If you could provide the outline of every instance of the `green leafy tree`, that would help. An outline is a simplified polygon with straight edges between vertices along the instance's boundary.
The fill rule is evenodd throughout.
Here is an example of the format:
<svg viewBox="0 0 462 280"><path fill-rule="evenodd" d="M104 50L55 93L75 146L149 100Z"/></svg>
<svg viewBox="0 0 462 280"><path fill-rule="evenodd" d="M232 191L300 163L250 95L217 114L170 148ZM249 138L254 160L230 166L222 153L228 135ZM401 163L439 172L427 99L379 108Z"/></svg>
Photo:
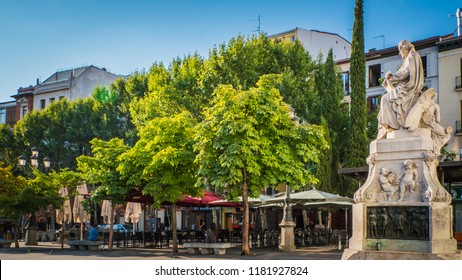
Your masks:
<svg viewBox="0 0 462 280"><path fill-rule="evenodd" d="M120 164L118 169L124 178L132 185L137 186L141 189L143 194L148 194L153 196L157 204L164 202L170 202L173 206L172 212L173 252L177 254L178 250L176 231L177 224L176 219L176 202L183 194L196 196L202 192L202 189L195 187L195 173L197 169L194 162L196 154L193 150L196 121L188 111L183 111L182 113L169 117L160 117L152 119L140 132L140 139L133 148L119 157Z"/></svg>
<svg viewBox="0 0 462 280"><path fill-rule="evenodd" d="M16 162L17 157L16 152L18 150L16 147L16 143L13 132L8 125L0 124L0 162L2 162L7 165L13 166Z"/></svg>
<svg viewBox="0 0 462 280"><path fill-rule="evenodd" d="M319 106L319 115L325 117L325 125L321 119L321 123L329 132L329 139L331 148L330 155L325 155L320 164L326 166L325 160L330 161L330 171L323 173L330 176L328 178L318 177L323 182L325 191L340 193L340 178L338 171L341 165L342 156L344 153L344 131L346 131L347 109L342 103L344 93L341 85L341 81L339 71L336 66L333 59L333 52L330 48L325 63L321 63L322 56L318 60L317 69L315 73L315 84L319 94L320 105Z"/></svg>
<svg viewBox="0 0 462 280"><path fill-rule="evenodd" d="M368 155L368 144L366 132L367 118L366 93L365 84L365 65L364 42L363 4L363 0L356 0L354 12L354 19L351 61L350 74L351 72L351 94L350 117L348 132L348 137L346 155L346 167L359 167L365 165L365 160ZM353 194L356 184L354 183L348 185L348 194Z"/></svg>
<svg viewBox="0 0 462 280"><path fill-rule="evenodd" d="M262 75L271 74L282 74L282 81L277 86L286 103L290 104L301 119L311 122L317 116L313 110L317 105L317 95L310 81L315 64L312 61L310 55L299 41L289 42L269 39L264 33L259 35L246 38L242 36L230 39L227 44L222 44L211 51L208 59L204 62L201 83L204 93L204 98L212 99L214 90L220 85L228 84L237 89L246 90L256 85Z"/></svg>
<svg viewBox="0 0 462 280"><path fill-rule="evenodd" d="M77 158L78 165L78 169L83 175L87 182L99 186L88 203L99 203L104 199L111 200L112 204L114 205L123 201L124 196L128 194L131 189L127 186L127 182L122 178L117 170L118 165L120 164L119 157L130 148L126 145L125 145L122 139L114 138L108 141L104 141L96 138L90 141L92 148L92 156L81 156ZM112 244L113 230L112 225L113 221L111 219L109 229L109 242L108 246L111 251L112 249Z"/></svg>
<svg viewBox="0 0 462 280"><path fill-rule="evenodd" d="M148 91L146 95L136 100L130 104L130 110L133 122L138 130L142 130L146 123L157 117L163 117L172 116L181 112L185 108L178 103L179 98L173 98L175 90L173 84L173 79L168 69L163 66L163 64L154 64L147 75Z"/></svg>
<svg viewBox="0 0 462 280"><path fill-rule="evenodd" d="M171 64L168 71L171 73L173 90L170 92L171 94L170 98L182 107L191 112L195 118L199 119L203 108L207 105L210 100L209 96L203 91L200 82L200 78L202 75L204 60L197 54L187 56L182 59L176 58Z"/></svg>
<svg viewBox="0 0 462 280"><path fill-rule="evenodd" d="M248 198L257 196L266 187L284 183L295 189L318 182L310 170L311 164L317 163L321 150L327 147L321 127L307 124L298 124L292 119L290 107L282 101L282 97L275 86L279 80L278 76L262 76L257 88L246 90L235 89L229 85L219 87L214 93L213 106L205 111L205 119L199 126L196 149L199 153L196 160L200 165L198 175L198 186L215 186L224 190L230 198L242 195L244 211L242 241L242 254L248 255L250 251L248 240L249 235L249 209Z"/></svg>
<svg viewBox="0 0 462 280"><path fill-rule="evenodd" d="M11 167L0 167L0 190L0 215L15 219L15 247L19 247L18 236L19 229L18 228L19 220L23 215L33 213L41 209L50 205L55 207L62 204L63 199L59 196L58 191L49 176L34 169L33 172L33 178L27 180L21 176L17 177L11 173Z"/></svg>
<svg viewBox="0 0 462 280"><path fill-rule="evenodd" d="M334 187L333 181L334 177L332 169L333 163L333 151L332 140L330 134L329 128L327 122L324 117L321 117L321 124L325 132L325 138L330 148L324 150L320 156L320 162L316 170L316 176L319 180L319 183L317 184L317 188L324 191L329 192L334 192L338 190Z"/></svg>
<svg viewBox="0 0 462 280"><path fill-rule="evenodd" d="M18 207L16 200L20 193L26 182L25 178L21 177L14 176L11 170L11 166L2 167L0 164L0 216L5 217L12 218L15 222L14 237L15 243L15 247L19 249L18 235L19 229L18 227L20 219L24 213L28 213L27 210L29 209L22 209Z"/></svg>

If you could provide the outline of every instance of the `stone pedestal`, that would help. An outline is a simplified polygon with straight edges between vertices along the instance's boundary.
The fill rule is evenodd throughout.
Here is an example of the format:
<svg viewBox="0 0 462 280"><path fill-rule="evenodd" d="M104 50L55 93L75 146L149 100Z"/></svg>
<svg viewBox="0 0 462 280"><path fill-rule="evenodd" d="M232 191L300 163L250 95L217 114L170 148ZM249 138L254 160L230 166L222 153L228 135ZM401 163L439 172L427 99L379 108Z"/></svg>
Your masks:
<svg viewBox="0 0 462 280"><path fill-rule="evenodd" d="M287 252L291 252L296 250L295 243L294 231L295 223L292 221L284 221L279 224L281 228L281 241L279 247L279 251Z"/></svg>
<svg viewBox="0 0 462 280"><path fill-rule="evenodd" d="M367 160L369 167L369 173L366 181L355 194L354 198L356 203L353 207L353 233L349 243L349 249L345 250L342 259L406 259L408 255L415 259L451 258L460 259L460 252L457 254L457 242L453 237L452 226L453 214L450 195L438 181L436 169L439 162L437 156L434 152L434 146L430 129L417 129L416 131L400 130L387 135L387 139L373 141L370 145L370 155Z"/></svg>
<svg viewBox="0 0 462 280"><path fill-rule="evenodd" d="M26 229L26 241L25 245L38 245L37 239L37 235L38 227L34 226L28 226Z"/></svg>

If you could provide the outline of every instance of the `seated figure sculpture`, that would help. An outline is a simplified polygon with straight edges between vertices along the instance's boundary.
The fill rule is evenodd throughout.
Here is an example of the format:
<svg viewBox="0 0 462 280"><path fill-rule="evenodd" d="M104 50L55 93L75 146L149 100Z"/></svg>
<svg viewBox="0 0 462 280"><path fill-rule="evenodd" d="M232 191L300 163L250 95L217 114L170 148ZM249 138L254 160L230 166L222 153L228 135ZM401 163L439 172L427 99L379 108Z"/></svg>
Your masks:
<svg viewBox="0 0 462 280"><path fill-rule="evenodd" d="M411 43L406 40L402 40L398 45L399 52L404 62L396 73L387 72L383 85L387 92L382 98L380 109L378 116L378 131L377 140L384 139L389 132L404 128L413 131L419 128L429 128L432 132L432 137L435 143L434 152L439 155L441 147L449 140L452 129L451 127L445 128L440 124L440 116L439 107L436 101L436 91L432 88L424 90L424 73L421 58Z"/></svg>

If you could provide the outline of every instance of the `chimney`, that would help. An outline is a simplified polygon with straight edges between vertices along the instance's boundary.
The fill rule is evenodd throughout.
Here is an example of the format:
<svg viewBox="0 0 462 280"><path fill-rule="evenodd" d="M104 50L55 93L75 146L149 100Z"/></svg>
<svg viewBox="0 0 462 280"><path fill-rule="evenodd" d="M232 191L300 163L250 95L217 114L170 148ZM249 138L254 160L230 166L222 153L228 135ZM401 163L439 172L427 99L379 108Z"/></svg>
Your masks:
<svg viewBox="0 0 462 280"><path fill-rule="evenodd" d="M458 8L456 13L457 19L457 36L461 36L461 32L462 18L462 10L459 8Z"/></svg>

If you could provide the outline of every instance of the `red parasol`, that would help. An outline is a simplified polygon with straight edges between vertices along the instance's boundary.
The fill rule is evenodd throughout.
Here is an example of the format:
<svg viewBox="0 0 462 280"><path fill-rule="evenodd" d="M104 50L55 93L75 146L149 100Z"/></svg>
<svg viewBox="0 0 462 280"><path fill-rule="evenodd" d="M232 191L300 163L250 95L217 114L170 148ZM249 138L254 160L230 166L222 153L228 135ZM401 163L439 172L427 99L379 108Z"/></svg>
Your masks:
<svg viewBox="0 0 462 280"><path fill-rule="evenodd" d="M192 205L190 206L199 205L211 205L211 207L213 202L217 202L215 205L214 203L213 206L226 206L233 207L237 204L236 203L225 201L223 201L223 198L210 191L204 191L204 193L202 197L192 197L187 195L183 195L182 198L177 201L178 206L179 205ZM218 202L219 201L223 203L218 203Z"/></svg>

